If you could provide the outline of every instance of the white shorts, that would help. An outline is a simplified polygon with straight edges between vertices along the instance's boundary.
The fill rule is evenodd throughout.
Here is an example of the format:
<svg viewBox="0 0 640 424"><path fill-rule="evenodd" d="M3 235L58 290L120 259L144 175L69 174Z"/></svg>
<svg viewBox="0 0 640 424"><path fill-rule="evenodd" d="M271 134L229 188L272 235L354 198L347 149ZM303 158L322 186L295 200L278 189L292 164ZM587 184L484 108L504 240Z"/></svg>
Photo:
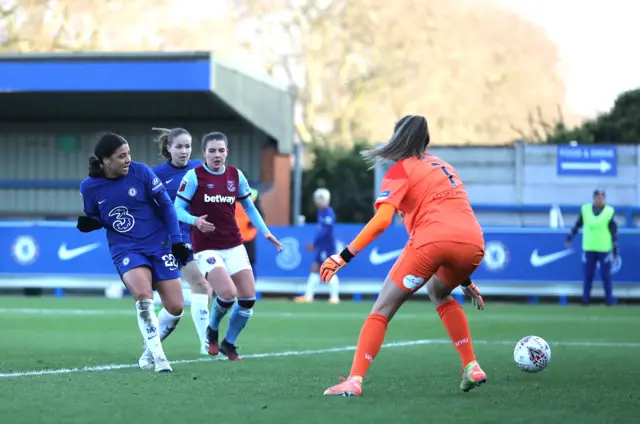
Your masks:
<svg viewBox="0 0 640 424"><path fill-rule="evenodd" d="M207 250L196 253L195 256L196 263L201 273L204 275L216 267L224 266L230 276L231 276L243 270L251 270L252 268L244 245L240 245L233 248L221 250Z"/></svg>

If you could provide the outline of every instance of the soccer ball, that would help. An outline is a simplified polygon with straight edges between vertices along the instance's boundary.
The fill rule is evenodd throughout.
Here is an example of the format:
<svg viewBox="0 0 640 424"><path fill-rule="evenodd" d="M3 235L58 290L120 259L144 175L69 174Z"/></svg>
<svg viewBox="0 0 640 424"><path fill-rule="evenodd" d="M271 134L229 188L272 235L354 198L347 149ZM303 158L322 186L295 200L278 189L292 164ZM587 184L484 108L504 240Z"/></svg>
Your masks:
<svg viewBox="0 0 640 424"><path fill-rule="evenodd" d="M519 341L516 345L514 351L514 360L518 368L523 371L529 373L536 373L546 368L551 358L551 350L547 342L542 338L535 336L527 336Z"/></svg>

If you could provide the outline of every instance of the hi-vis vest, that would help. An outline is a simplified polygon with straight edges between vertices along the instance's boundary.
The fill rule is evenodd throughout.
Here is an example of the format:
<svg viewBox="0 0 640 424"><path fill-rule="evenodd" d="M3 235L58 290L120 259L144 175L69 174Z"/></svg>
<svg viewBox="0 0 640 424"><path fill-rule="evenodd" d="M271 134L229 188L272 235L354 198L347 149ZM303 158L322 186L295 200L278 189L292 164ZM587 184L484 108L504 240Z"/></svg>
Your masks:
<svg viewBox="0 0 640 424"><path fill-rule="evenodd" d="M583 251L604 252L610 252L613 247L612 236L609 227L609 223L615 212L614 208L610 206L606 205L598 216L593 213L593 204L584 204L581 209L583 224L582 245Z"/></svg>
<svg viewBox="0 0 640 424"><path fill-rule="evenodd" d="M240 230L241 235L244 242L246 242L254 240L257 234L257 229L252 225L250 220L241 204L236 201L235 218L237 223ZM251 198L252 202L254 202L257 196L257 191L254 189L252 189Z"/></svg>

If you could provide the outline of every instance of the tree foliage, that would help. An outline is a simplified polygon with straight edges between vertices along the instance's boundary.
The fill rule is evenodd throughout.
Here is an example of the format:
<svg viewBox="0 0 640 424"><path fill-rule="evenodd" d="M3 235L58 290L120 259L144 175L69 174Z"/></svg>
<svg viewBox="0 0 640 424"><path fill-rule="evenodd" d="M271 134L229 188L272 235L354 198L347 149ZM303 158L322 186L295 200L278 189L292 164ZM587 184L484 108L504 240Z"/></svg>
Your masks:
<svg viewBox="0 0 640 424"><path fill-rule="evenodd" d="M339 222L365 222L373 216L373 196L374 182L373 173L358 153L366 148L366 144L361 142L355 144L353 148L331 147L317 143L311 145L311 154L314 158L314 165L303 171L302 186L302 212L308 222L316 222L316 211L313 200L313 192L318 188L328 188L331 192L331 203Z"/></svg>
<svg viewBox="0 0 640 424"><path fill-rule="evenodd" d="M528 142L565 143L576 141L582 144L596 143L613 144L640 143L640 89L635 89L620 94L615 101L611 110L592 119L586 121L577 127L569 128L565 123L561 114L552 122L546 122L540 111L534 120L530 115L528 133L520 132L523 139Z"/></svg>

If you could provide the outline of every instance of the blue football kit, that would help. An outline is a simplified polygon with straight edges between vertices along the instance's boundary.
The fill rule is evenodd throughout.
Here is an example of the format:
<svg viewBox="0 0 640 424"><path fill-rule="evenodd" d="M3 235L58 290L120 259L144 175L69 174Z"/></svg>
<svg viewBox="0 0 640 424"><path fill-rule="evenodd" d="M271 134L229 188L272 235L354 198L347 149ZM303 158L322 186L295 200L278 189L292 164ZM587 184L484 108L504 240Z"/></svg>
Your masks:
<svg viewBox="0 0 640 424"><path fill-rule="evenodd" d="M88 177L81 183L80 192L83 198L85 214L99 222L105 228L111 256L120 276L132 269L145 265L152 270L152 282L179 278L179 265L172 253L172 245L183 241L179 225L172 202L162 182L145 163L131 162L128 174L112 179L104 177Z"/></svg>

